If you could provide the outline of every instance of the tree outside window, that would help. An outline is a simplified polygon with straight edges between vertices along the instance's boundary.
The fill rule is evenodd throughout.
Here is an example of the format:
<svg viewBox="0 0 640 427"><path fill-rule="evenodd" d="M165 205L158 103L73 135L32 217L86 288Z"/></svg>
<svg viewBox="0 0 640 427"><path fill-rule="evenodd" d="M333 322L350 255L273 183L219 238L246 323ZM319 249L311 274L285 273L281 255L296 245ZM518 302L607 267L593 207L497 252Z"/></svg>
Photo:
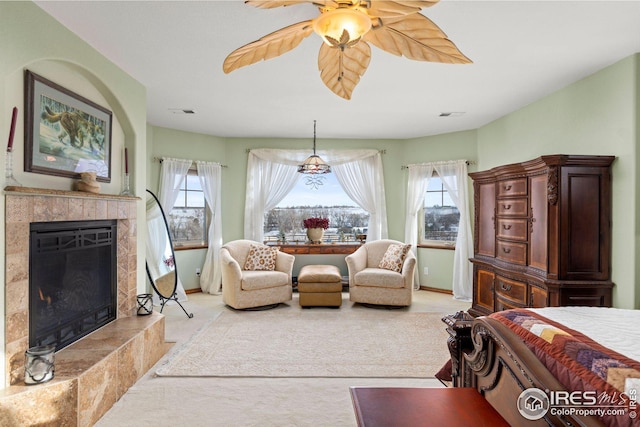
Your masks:
<svg viewBox="0 0 640 427"><path fill-rule="evenodd" d="M195 169L190 169L183 183L176 201L173 208L168 215L169 228L175 248L184 247L207 247L207 236L208 210L206 206L204 194L197 173Z"/></svg>
<svg viewBox="0 0 640 427"><path fill-rule="evenodd" d="M426 245L446 246L449 247L454 246L456 241L460 219L460 213L458 209L454 204L444 186L440 178L435 171L430 180L424 200L422 229L420 243Z"/></svg>
<svg viewBox="0 0 640 427"><path fill-rule="evenodd" d="M348 197L333 174L327 174L323 185L316 189L307 186L302 178L292 190L276 207L265 214L264 229L265 242L284 242L291 243L299 242L303 243L307 241L306 231L303 225L303 220L312 217L329 218L329 228L325 231L323 241L328 242L342 242L357 241L357 235L366 234L370 215Z"/></svg>

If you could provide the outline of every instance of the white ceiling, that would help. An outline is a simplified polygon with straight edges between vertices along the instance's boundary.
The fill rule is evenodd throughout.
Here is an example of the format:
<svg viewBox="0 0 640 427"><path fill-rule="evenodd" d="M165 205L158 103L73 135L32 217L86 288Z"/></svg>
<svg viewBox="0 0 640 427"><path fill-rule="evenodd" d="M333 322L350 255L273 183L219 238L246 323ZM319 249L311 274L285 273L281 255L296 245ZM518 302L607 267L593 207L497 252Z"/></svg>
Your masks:
<svg viewBox="0 0 640 427"><path fill-rule="evenodd" d="M322 40L313 33L295 49L279 57L223 74L222 63L231 51L278 29L317 16L317 8L307 4L267 10L254 8L238 0L212 1L37 1L38 5L147 87L148 121L153 125L219 136L238 137L279 137L310 138L313 131L313 119L317 120L318 138L379 138L402 139L478 128L640 50L640 1L522 1L442 0L439 4L423 10L474 63L465 66L412 61L391 55L372 46L372 62L349 101L336 96L321 81L317 67L317 56ZM171 108L196 110L196 115L174 114ZM439 117L440 112L465 112L459 117Z"/></svg>

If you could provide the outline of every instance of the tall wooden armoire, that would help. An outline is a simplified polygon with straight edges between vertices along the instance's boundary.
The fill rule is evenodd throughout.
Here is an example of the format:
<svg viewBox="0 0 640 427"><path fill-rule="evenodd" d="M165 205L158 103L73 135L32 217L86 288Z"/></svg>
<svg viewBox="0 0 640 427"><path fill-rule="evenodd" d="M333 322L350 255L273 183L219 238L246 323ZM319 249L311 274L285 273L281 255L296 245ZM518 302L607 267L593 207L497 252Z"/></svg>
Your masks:
<svg viewBox="0 0 640 427"><path fill-rule="evenodd" d="M512 308L580 305L597 306L611 306L613 284L610 279L611 235L611 186L610 167L614 156L549 155L525 162L501 166L485 171L472 173L475 211L474 256L471 260L474 266L473 305L469 311L474 317Z"/></svg>

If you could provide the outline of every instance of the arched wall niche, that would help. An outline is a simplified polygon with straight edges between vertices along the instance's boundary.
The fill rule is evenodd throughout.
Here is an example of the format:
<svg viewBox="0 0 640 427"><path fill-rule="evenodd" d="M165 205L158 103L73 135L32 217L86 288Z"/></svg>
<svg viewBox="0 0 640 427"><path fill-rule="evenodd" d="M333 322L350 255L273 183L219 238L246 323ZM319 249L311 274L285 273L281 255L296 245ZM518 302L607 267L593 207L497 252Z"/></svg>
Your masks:
<svg viewBox="0 0 640 427"><path fill-rule="evenodd" d="M8 112L15 105L19 110L14 142L14 176L23 186L64 190L72 189L74 179L24 172L24 145L25 141L24 132L24 96L25 70L29 70L70 90L96 103L112 112L111 171L111 183L101 183L101 192L108 194L119 194L122 189L124 170L124 148L127 146L130 166L135 163L137 140L135 128L130 116L125 107L116 94L103 79L82 65L64 59L40 59L26 64L9 75L6 82L5 91ZM131 179L134 186L135 180Z"/></svg>

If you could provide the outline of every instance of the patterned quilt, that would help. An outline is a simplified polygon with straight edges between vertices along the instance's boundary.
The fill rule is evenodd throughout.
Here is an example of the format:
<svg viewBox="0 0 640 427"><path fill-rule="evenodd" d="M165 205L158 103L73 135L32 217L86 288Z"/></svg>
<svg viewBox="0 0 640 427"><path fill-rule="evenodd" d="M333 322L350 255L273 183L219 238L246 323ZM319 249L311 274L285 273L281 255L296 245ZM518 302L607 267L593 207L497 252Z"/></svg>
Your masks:
<svg viewBox="0 0 640 427"><path fill-rule="evenodd" d="M519 336L538 358L568 391L595 391L597 396L597 406L604 408L625 409L624 415L617 414L603 415L599 417L607 426L640 426L638 398L635 393L640 392L634 386L640 382L640 363L601 345L589 337L530 310L522 309L514 309L495 313L489 316L504 324ZM609 334L615 334L620 332L613 330ZM634 385L630 390L629 384Z"/></svg>

